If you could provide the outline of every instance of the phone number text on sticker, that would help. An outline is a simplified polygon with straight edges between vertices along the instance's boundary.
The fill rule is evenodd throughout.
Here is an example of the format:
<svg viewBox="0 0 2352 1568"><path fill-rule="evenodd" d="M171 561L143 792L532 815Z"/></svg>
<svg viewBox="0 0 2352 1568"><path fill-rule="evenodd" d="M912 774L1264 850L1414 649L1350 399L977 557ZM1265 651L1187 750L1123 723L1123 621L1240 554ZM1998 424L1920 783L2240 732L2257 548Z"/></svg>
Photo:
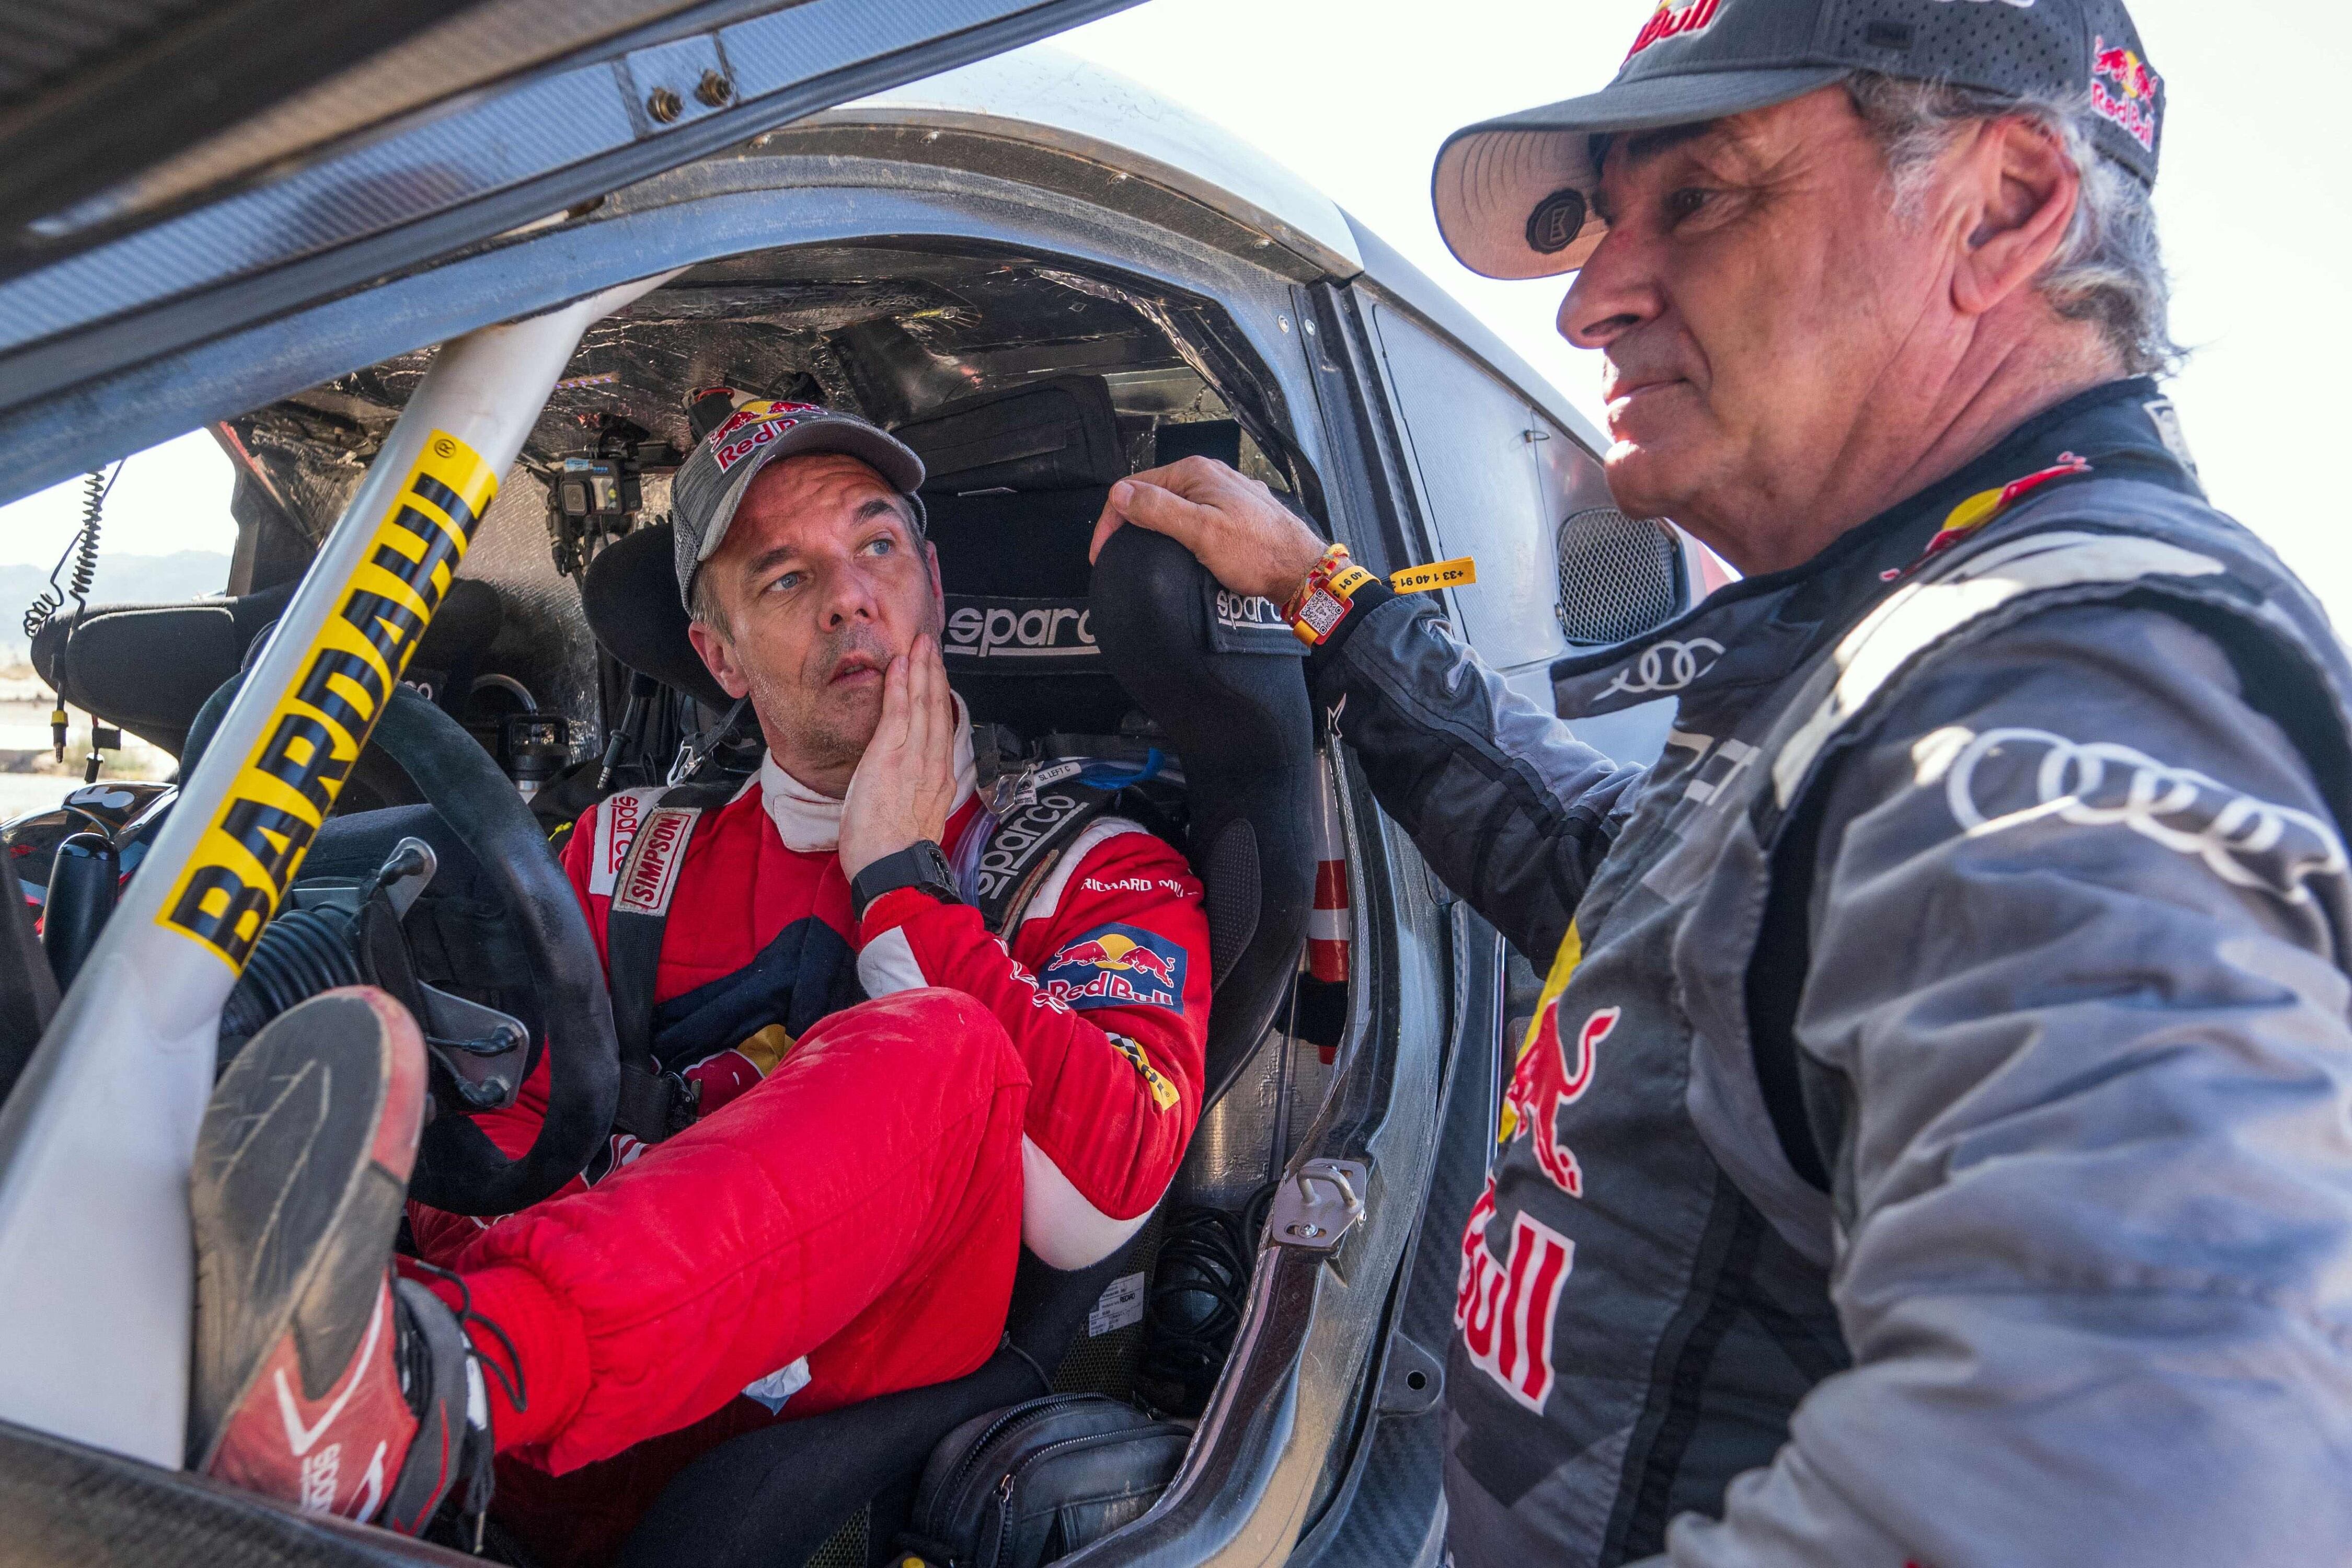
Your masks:
<svg viewBox="0 0 2352 1568"><path fill-rule="evenodd" d="M326 620L164 903L158 922L201 942L239 970L278 904L450 583L499 478L469 446L438 430L432 432L333 612Z"/></svg>

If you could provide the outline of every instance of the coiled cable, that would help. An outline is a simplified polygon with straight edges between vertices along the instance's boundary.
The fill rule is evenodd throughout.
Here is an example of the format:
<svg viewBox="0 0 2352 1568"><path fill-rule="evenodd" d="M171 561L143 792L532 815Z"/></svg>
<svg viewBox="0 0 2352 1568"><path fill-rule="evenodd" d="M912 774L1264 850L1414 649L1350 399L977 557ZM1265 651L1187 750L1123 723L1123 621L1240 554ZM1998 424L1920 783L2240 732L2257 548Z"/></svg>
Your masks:
<svg viewBox="0 0 2352 1568"><path fill-rule="evenodd" d="M1242 1318L1254 1253L1240 1215L1209 1205L1183 1205L1171 1209L1145 1308L1145 1341L1136 1386L1155 1406L1172 1415L1197 1415L1203 1410L1222 1372Z"/></svg>
<svg viewBox="0 0 2352 1568"><path fill-rule="evenodd" d="M125 464L118 461L110 477L103 468L91 470L84 479L85 495L81 524L55 565L46 586L25 613L22 626L28 642L45 629L70 595L79 608L86 608L88 595L93 584L97 566L103 505ZM73 563L69 584L62 587L58 582L69 561Z"/></svg>

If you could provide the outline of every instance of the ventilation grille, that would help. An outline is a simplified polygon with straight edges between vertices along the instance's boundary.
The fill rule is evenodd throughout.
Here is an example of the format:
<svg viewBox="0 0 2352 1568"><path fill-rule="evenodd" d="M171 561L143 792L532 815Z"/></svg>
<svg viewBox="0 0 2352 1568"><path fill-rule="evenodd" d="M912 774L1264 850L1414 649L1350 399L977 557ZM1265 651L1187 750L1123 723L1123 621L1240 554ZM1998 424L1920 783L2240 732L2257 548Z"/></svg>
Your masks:
<svg viewBox="0 0 2352 1568"><path fill-rule="evenodd" d="M1650 630L1671 617L1680 605L1680 555L1667 529L1662 523L1630 519L1618 510L1603 508L1575 512L1561 524L1558 536L1559 600L1555 609L1567 639L1579 644L1613 644Z"/></svg>

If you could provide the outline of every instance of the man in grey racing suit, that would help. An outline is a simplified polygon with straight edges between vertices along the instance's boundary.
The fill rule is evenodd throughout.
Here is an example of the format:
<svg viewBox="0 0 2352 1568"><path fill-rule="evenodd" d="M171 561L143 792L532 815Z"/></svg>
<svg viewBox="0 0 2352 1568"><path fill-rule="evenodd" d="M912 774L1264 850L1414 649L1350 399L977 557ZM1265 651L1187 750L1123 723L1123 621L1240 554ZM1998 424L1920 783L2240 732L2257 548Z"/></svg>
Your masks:
<svg viewBox="0 0 2352 1568"><path fill-rule="evenodd" d="M1570 341L1606 353L1612 490L1633 516L1673 516L1748 574L1646 637L1554 666L1565 720L1671 696L1675 730L1654 766L1619 767L1504 686L1423 596L1397 596L1232 471L1195 458L1115 488L1097 540L1128 521L1180 538L1232 589L1282 600L1314 649L1308 677L1379 795L1439 874L1549 976L1503 1109L1503 1145L1465 1229L1447 1394L1449 1545L1464 1564L1664 1563L1713 1568L2030 1568L2352 1563L2352 902L2341 828L2352 806L2351 672L2322 612L2261 542L2209 505L2154 372L2171 357L2148 209L2163 91L2117 2L1664 0L1610 89L1459 133L1439 156L1437 209L1457 255L1498 277L1582 269L1559 315Z"/></svg>

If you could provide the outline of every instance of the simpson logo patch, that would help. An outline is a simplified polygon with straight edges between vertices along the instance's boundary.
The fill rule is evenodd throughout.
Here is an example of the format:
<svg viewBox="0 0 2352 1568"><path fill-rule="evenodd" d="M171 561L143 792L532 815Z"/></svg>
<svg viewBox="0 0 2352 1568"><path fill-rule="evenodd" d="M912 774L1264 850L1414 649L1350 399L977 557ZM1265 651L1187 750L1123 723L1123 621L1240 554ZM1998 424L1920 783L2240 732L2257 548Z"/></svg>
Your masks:
<svg viewBox="0 0 2352 1568"><path fill-rule="evenodd" d="M2180 417L2176 407L2169 399L2158 397L2143 405L2160 440L2169 453L2194 475L2200 471L2186 438Z"/></svg>
<svg viewBox="0 0 2352 1568"><path fill-rule="evenodd" d="M687 847L700 809L687 807L658 807L647 812L621 868L613 898L614 912L656 915L666 912L675 889Z"/></svg>
<svg viewBox="0 0 2352 1568"><path fill-rule="evenodd" d="M1178 1101L1180 1094L1173 1083L1153 1067L1139 1044L1131 1038L1115 1034L1108 1034L1109 1042L1146 1081L1157 1108L1163 1111L1171 1109Z"/></svg>
<svg viewBox="0 0 2352 1568"><path fill-rule="evenodd" d="M1122 924L1103 925L1055 954L1039 975L1039 989L1045 996L1073 1009L1123 1005L1151 1005L1181 1011L1186 955L1179 944L1156 933Z"/></svg>
<svg viewBox="0 0 2352 1568"><path fill-rule="evenodd" d="M473 448L444 431L431 431L332 614L327 618L161 909L157 922L195 940L238 971L274 912L462 561L478 520L498 488L498 476Z"/></svg>

